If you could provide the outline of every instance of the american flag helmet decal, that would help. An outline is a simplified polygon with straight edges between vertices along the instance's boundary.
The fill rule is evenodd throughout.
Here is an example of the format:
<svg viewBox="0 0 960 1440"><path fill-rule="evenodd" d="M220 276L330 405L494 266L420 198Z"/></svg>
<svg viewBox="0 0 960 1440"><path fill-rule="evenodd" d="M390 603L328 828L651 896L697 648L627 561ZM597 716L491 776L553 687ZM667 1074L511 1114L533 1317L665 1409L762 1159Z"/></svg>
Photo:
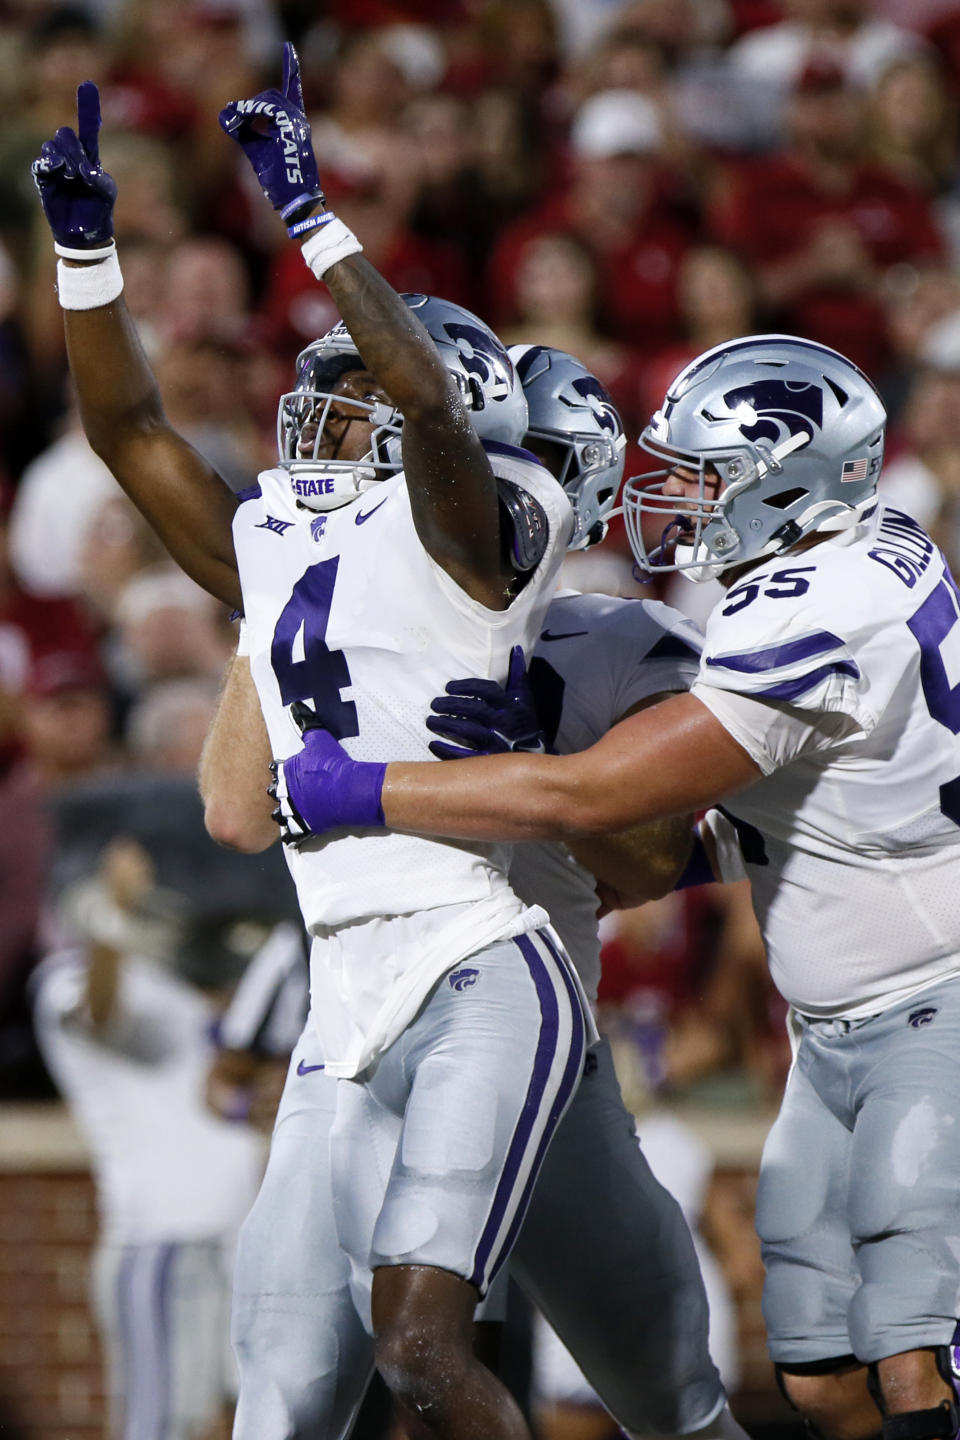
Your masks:
<svg viewBox="0 0 960 1440"><path fill-rule="evenodd" d="M861 482L866 478L867 474L869 461L867 457L862 457L857 459L845 461L841 467L841 483Z"/></svg>

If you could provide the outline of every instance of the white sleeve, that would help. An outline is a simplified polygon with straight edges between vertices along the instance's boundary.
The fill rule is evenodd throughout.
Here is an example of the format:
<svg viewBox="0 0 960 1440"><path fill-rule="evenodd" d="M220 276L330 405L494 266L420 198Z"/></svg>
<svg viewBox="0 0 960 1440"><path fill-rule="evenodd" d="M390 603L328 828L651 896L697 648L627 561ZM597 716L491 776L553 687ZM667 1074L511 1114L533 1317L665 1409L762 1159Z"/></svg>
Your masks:
<svg viewBox="0 0 960 1440"><path fill-rule="evenodd" d="M815 711L761 699L697 682L690 692L703 703L767 776L803 754L814 754L832 749L842 742L863 737L865 732L854 718L840 711Z"/></svg>

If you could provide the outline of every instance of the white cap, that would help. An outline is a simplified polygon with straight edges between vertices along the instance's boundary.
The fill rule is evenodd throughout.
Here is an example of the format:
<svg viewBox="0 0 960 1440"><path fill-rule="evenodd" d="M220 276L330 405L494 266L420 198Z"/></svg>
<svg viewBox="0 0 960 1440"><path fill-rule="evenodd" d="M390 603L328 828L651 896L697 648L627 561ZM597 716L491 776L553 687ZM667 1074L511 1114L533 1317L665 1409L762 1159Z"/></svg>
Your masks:
<svg viewBox="0 0 960 1440"><path fill-rule="evenodd" d="M928 327L921 342L919 357L923 363L937 370L954 372L960 370L960 309L948 314Z"/></svg>
<svg viewBox="0 0 960 1440"><path fill-rule="evenodd" d="M657 108L650 100L635 91L626 89L611 89L596 94L582 104L574 118L570 138L572 149L576 155L591 158L601 158L624 154L646 155L658 151L663 139L662 128Z"/></svg>

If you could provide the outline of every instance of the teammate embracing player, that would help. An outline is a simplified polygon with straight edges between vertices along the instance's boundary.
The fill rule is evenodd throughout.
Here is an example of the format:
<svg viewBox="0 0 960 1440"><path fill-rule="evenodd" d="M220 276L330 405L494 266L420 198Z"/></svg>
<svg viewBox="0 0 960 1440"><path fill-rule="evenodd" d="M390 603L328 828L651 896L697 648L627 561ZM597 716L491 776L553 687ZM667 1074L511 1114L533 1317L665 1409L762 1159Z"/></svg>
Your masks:
<svg viewBox="0 0 960 1440"><path fill-rule="evenodd" d="M700 1440L743 1440L709 1353L707 1301L690 1235L678 1204L651 1174L620 1095L608 1046L592 1047L581 1083L551 1142L509 1261L512 1272L558 1331L606 1405L629 1436L693 1436ZM363 1391L372 1366L372 1348L358 1317L369 1315L370 1270L355 1251L351 1277L331 1218L337 1206L326 1140L335 1118L335 1082L324 1074L324 1050L309 1021L293 1052L261 1192L241 1232L235 1278L233 1338L240 1369L238 1434L268 1437L293 1434L339 1436L337 1421ZM566 591L551 601L530 669L551 742L564 752L588 746L621 718L694 681L701 639L693 624L664 605ZM601 540L619 489L625 440L619 417L603 387L573 357L549 347L530 346L511 350L528 404L530 422L525 441L561 480L574 508L573 549ZM640 902L670 889L690 849L690 819L666 821L595 841L574 857L564 846L519 846L510 863L511 884L528 903L546 905L591 1000L600 978L595 872ZM271 753L243 653L232 664L200 769L210 831L225 842L256 852L275 841L278 833L263 786ZM380 1184L367 1153L354 1161L368 1205L375 1203ZM302 1237L297 1245L274 1243L280 1227ZM529 734L537 723L522 715L518 734ZM325 1390L319 1378L336 1374L336 1387ZM483 1321L500 1318L486 1306Z"/></svg>
<svg viewBox="0 0 960 1440"><path fill-rule="evenodd" d="M681 570L697 581L718 574L727 590L708 620L700 671L691 690L626 720L576 756L496 755L442 766L357 766L317 731L281 777L303 820L322 832L331 803L341 823L369 813L373 797L394 830L476 839L576 839L724 802L710 817L723 875L748 874L774 980L790 1003L796 1058L761 1165L756 1218L766 1266L764 1312L771 1352L787 1398L830 1440L953 1440L959 1429L955 1342L960 1312L960 946L960 596L940 552L914 521L876 498L886 416L870 380L836 351L794 337L773 335L730 341L691 361L673 383L641 441L666 467L625 487L628 530L639 563L651 570ZM662 534L655 548L646 539L651 520Z"/></svg>

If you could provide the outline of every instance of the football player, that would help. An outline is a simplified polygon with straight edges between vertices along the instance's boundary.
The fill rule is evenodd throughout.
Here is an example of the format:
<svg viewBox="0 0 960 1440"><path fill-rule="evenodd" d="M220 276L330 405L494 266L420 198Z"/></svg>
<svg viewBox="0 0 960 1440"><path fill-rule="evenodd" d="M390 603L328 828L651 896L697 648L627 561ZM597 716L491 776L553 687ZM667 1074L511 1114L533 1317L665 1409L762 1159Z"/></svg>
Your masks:
<svg viewBox="0 0 960 1440"><path fill-rule="evenodd" d="M78 90L78 124L45 143L33 170L55 241L69 355L88 439L193 577L245 611L252 672L275 755L301 749L301 727L322 723L363 757L387 747L399 758L429 757L424 721L432 697L452 672L504 678L512 646L533 644L573 525L569 503L552 476L516 446L526 429L526 405L509 356L484 323L457 306L423 296L399 297L363 257L359 240L323 204L293 46L287 45L282 88L225 107L220 124L245 152L266 195L337 304L343 323L303 353L294 390L279 405L280 462L234 505L214 471L166 424L155 383L126 313L111 227L116 187L98 163L99 96L89 81ZM525 1440L529 1430L509 1393L472 1352L472 1312L510 1251L547 1144L577 1085L594 1023L544 911L524 905L508 886L506 849L384 836L375 828L289 849L290 865L312 946L311 987L327 1071L339 1079L331 1152L340 1243L373 1264L372 1309L377 1365L395 1395L434 1432L459 1440ZM381 1166L375 1211L365 1181L372 1162Z"/></svg>
<svg viewBox="0 0 960 1440"><path fill-rule="evenodd" d="M583 1079L552 1140L510 1260L515 1275L565 1340L615 1418L632 1435L740 1436L708 1352L706 1298L689 1232L676 1201L652 1176L623 1103L606 1043L591 1048ZM323 1138L333 1123L335 1104L316 1032L309 1024L295 1048L274 1133L265 1182L241 1235L235 1281L233 1336L241 1371L239 1430L243 1434L336 1433L328 1417L349 1412L365 1385L373 1359L356 1317L369 1315L369 1274L354 1266L355 1305L350 1302L348 1265L322 1215L335 1204ZM673 691L687 689L697 673L701 637L692 624L663 605L566 592L551 602L530 673L549 740L564 752L588 746L616 721ZM534 345L511 350L531 415L524 443L545 459L568 493L575 514L571 550L601 540L620 488L625 443L621 421L605 389L573 356ZM592 1002L600 979L594 868L639 902L670 889L690 847L687 818L648 825L583 849L580 865L562 845L518 847L511 862L511 884L530 903L546 904ZM200 772L211 828L244 848L261 849L278 835L263 787L271 754L243 655L233 661ZM281 1225L312 1238L299 1247L270 1244ZM336 1390L324 1429L322 1395L336 1375ZM383 1183L371 1172L365 1190L374 1199ZM443 755L450 743L436 740L431 748ZM463 718L453 724L461 744Z"/></svg>
<svg viewBox="0 0 960 1440"><path fill-rule="evenodd" d="M877 499L886 415L872 383L844 357L816 343L766 334L722 344L690 363L677 377L641 440L664 468L625 487L628 532L638 563L652 572L678 570L697 581L719 575L726 592L710 616L698 676L691 690L623 721L593 746L575 755L496 755L445 766L388 765L359 770L330 737L316 731L280 778L302 821L322 832L333 804L339 824L369 817L375 799L393 829L469 839L572 840L724 802L711 816L722 874L747 873L774 980L789 1003L796 1058L762 1161L756 1216L767 1272L763 1305L771 1353L786 1395L812 1425L835 1440L955 1437L958 1427L954 1345L960 1305L960 912L955 893L960 844L960 598L942 555L914 520Z"/></svg>

